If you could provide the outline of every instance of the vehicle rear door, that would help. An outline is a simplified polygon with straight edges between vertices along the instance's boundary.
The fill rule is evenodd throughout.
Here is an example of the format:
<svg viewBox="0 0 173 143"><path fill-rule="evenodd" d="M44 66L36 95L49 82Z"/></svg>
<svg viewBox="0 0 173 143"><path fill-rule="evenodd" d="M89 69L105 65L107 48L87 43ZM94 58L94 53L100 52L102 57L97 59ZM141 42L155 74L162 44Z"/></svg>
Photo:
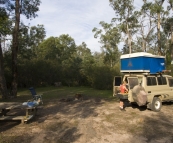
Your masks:
<svg viewBox="0 0 173 143"><path fill-rule="evenodd" d="M129 77L127 78L128 80L128 84L129 88L128 86L129 90L131 90L135 87L133 86L139 85L138 81L138 77Z"/></svg>
<svg viewBox="0 0 173 143"><path fill-rule="evenodd" d="M115 76L113 82L113 96L116 96L119 91L119 88L122 81L122 77L120 76Z"/></svg>

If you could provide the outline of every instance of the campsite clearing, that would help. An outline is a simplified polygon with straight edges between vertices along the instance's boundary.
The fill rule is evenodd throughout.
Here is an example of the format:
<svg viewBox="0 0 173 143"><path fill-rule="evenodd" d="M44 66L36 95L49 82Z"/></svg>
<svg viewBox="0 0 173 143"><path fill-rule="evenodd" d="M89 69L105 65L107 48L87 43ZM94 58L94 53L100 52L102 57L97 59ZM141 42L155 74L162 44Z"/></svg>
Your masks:
<svg viewBox="0 0 173 143"><path fill-rule="evenodd" d="M120 111L118 107L119 103L115 97L105 98L102 96L100 96L102 91L98 91L96 96L90 96L84 95L79 99L74 99L74 93L65 97L64 95L59 98L51 100L47 98L44 101L44 94L46 98L46 94L47 93L43 94L44 108L38 110L38 112L34 119L26 124L22 124L19 122L0 121L0 143L6 142L13 143L19 142L26 143L45 143L49 142L54 143L98 143L96 142L105 143L120 143L118 142L127 143L164 143L162 142L173 143L173 116L172 111L173 107L173 103L164 103L162 108L160 112L154 112L143 107L133 106L127 103L127 107L125 112ZM60 94L61 89L58 91L52 91Z"/></svg>

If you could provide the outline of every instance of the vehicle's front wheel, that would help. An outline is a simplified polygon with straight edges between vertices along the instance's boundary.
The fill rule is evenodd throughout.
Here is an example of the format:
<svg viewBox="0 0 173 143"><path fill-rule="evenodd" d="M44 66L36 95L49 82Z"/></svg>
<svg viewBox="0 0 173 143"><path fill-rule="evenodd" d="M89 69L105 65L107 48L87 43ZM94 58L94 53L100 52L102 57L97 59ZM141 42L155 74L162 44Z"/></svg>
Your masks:
<svg viewBox="0 0 173 143"><path fill-rule="evenodd" d="M160 98L156 97L154 97L153 101L151 107L152 105L151 109L156 112L159 112L160 111L162 106L162 102L161 102Z"/></svg>

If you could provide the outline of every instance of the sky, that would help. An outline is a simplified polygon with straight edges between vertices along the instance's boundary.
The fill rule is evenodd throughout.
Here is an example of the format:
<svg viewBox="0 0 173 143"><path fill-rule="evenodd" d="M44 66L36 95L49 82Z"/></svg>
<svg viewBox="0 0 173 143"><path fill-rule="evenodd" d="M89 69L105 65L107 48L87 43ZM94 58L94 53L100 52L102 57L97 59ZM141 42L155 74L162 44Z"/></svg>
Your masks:
<svg viewBox="0 0 173 143"><path fill-rule="evenodd" d="M109 4L109 0L41 0L41 4L39 7L39 12L37 12L38 16L34 19L30 20L26 20L30 25L31 26L35 26L38 24L43 24L45 28L46 32L46 38L49 38L51 36L57 37L63 34L69 34L75 41L76 45L80 45L83 41L84 42L86 43L91 52L99 52L101 51L100 46L99 39L94 38L94 34L92 31L93 27L100 28L101 28L99 24L100 21L104 21L108 23L111 23L111 19L115 16L115 12ZM135 5L138 6L141 0L136 1Z"/></svg>

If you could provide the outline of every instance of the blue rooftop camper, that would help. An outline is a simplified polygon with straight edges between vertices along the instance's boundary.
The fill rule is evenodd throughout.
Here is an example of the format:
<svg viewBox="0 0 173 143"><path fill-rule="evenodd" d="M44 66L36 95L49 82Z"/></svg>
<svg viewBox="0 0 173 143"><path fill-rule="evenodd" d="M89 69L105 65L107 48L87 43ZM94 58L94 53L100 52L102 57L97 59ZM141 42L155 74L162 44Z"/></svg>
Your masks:
<svg viewBox="0 0 173 143"><path fill-rule="evenodd" d="M120 57L121 63L121 72L124 73L140 72L154 74L161 72L163 72L165 69L165 58L164 56L154 55L149 53L143 52L139 52L137 53L127 54L123 55Z"/></svg>

